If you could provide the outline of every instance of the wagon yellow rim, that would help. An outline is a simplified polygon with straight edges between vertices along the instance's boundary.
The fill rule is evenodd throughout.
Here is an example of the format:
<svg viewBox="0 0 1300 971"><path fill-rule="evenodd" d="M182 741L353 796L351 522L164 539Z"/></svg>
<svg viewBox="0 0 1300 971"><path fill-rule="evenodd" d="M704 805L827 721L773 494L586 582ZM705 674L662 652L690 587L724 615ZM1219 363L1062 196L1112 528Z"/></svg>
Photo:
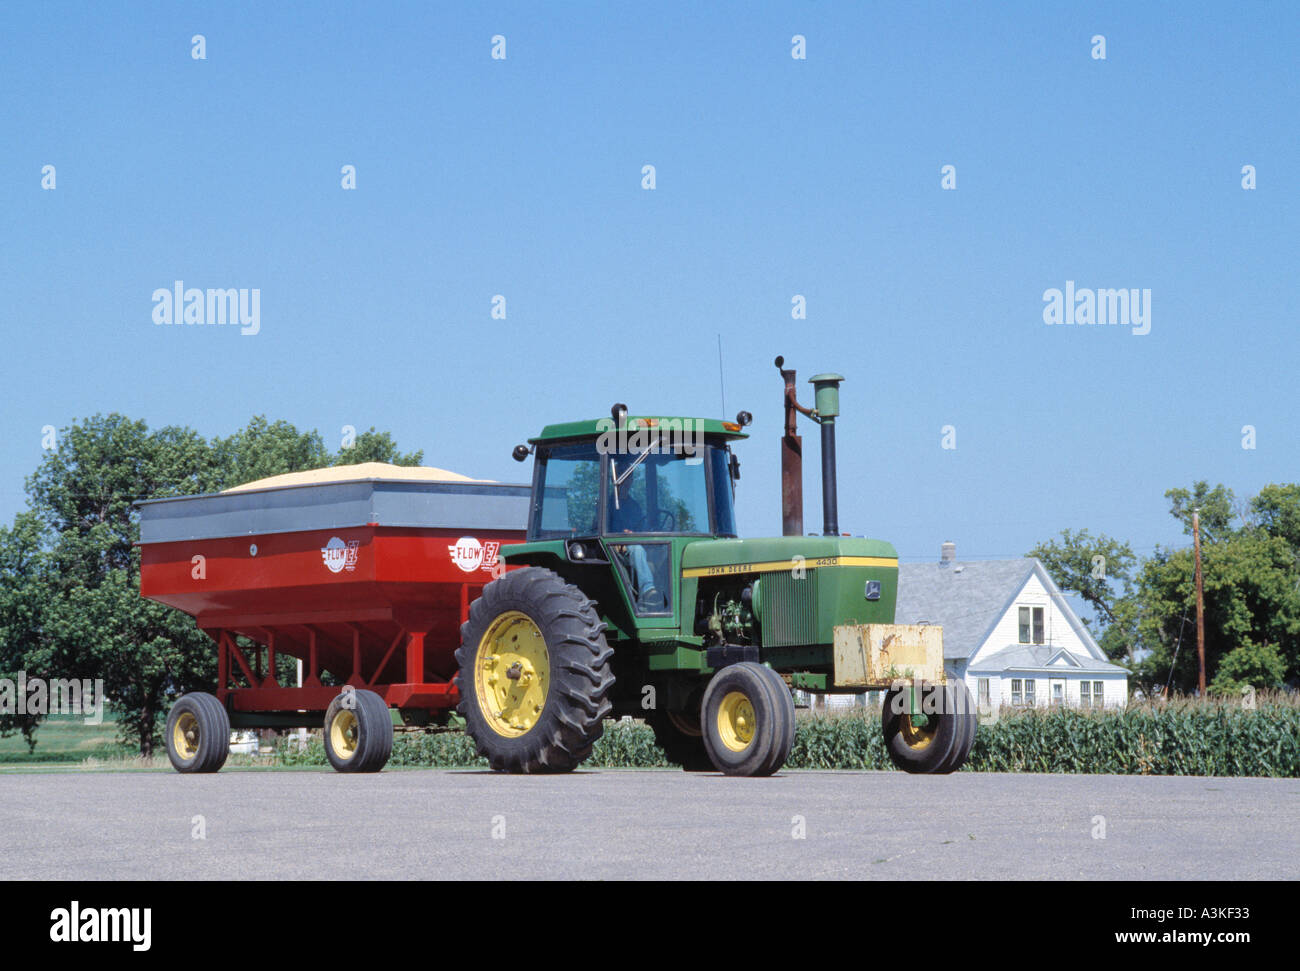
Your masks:
<svg viewBox="0 0 1300 971"><path fill-rule="evenodd" d="M344 709L337 712L330 725L330 736L331 748L336 756L345 761L350 760L356 753L359 740L359 722L354 711Z"/></svg>
<svg viewBox="0 0 1300 971"><path fill-rule="evenodd" d="M924 725L917 725L910 714L904 713L900 719L900 734L904 742L914 750L922 750L932 745L937 733L937 717L929 716Z"/></svg>
<svg viewBox="0 0 1300 971"><path fill-rule="evenodd" d="M509 611L497 616L478 644L475 668L475 688L479 709L490 728L500 736L512 738L524 735L536 725L545 708L550 675L549 655L544 637L534 621L521 611Z"/></svg>
<svg viewBox="0 0 1300 971"><path fill-rule="evenodd" d="M742 692L731 691L724 697L719 707L716 720L717 734L723 745L732 752L743 752L751 743L755 734L756 718L751 700Z"/></svg>
<svg viewBox="0 0 1300 971"><path fill-rule="evenodd" d="M172 737L173 748L180 758L188 761L196 756L200 742L200 735L199 722L195 715L189 712L184 712L178 718L173 728Z"/></svg>

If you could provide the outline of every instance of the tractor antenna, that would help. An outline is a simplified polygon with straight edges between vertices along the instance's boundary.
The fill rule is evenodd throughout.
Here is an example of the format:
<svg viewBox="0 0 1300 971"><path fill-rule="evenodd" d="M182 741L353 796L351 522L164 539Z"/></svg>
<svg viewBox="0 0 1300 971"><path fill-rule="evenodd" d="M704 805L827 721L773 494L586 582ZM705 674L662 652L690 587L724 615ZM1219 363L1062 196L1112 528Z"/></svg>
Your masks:
<svg viewBox="0 0 1300 971"><path fill-rule="evenodd" d="M723 360L721 334L717 334L718 346L719 367L720 385L720 390L722 409L721 414L726 415L727 411L725 401L725 387L723 369Z"/></svg>

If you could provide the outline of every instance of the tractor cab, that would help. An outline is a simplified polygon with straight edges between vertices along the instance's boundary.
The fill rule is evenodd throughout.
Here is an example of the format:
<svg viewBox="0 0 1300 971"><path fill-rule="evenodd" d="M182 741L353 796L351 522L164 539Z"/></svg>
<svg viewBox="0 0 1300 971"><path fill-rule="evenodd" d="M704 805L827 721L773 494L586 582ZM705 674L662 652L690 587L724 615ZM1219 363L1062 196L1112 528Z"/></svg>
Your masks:
<svg viewBox="0 0 1300 971"><path fill-rule="evenodd" d="M746 437L742 430L751 417L742 411L735 423L709 419L627 416L625 406L616 405L609 419L549 426L520 451L535 454L532 502L527 532L528 543L563 543L564 558L572 562L603 562L615 565L632 612L640 617L672 617L680 551L692 539L737 537L734 507L734 483L740 468L729 447L732 440Z"/></svg>

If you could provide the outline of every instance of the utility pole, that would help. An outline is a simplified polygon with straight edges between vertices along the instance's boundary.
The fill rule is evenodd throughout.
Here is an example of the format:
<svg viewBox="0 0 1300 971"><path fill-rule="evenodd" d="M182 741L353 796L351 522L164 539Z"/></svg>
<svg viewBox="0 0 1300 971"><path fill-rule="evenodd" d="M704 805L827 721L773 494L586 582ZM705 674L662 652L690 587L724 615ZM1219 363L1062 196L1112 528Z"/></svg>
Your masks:
<svg viewBox="0 0 1300 971"><path fill-rule="evenodd" d="M1206 682L1203 603L1203 585L1199 520L1199 509L1194 509L1192 520L1194 539L1195 577L1197 620L1197 643L1199 667L1198 687L1200 696L1204 698L1206 694Z"/></svg>

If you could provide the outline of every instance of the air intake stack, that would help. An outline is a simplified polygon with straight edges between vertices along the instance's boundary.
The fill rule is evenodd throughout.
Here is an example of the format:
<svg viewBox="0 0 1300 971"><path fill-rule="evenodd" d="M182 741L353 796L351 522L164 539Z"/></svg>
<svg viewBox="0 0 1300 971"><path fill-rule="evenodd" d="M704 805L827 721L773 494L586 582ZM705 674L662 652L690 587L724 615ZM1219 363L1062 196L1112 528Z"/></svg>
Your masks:
<svg viewBox="0 0 1300 971"><path fill-rule="evenodd" d="M835 440L835 419L839 414L838 386L845 379L839 374L823 373L810 378L815 390L815 405L812 416L821 425L822 484L824 520L823 535L830 536L839 535L837 503L837 484Z"/></svg>

